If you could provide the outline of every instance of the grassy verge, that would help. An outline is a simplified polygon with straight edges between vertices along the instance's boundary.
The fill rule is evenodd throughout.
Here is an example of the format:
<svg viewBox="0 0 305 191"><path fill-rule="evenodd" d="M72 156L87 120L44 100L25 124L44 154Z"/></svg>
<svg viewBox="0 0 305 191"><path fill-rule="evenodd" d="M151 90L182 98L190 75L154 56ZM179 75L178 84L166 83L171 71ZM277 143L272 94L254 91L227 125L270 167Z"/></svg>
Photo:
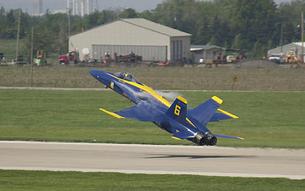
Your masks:
<svg viewBox="0 0 305 191"><path fill-rule="evenodd" d="M301 90L305 90L305 72L304 68L297 69L287 68L255 69L256 68L248 69L244 68L236 69L229 67L214 68L182 67L146 67L123 67L103 68L103 70L113 72L128 71L134 74L138 80L157 89L181 89L228 90ZM36 87L49 87L92 88L101 87L101 84L96 82L88 73L93 68L85 67L57 66L52 67L34 67L32 85ZM21 67L11 66L9 67L0 67L0 86L30 86L31 82L31 66L25 66Z"/></svg>
<svg viewBox="0 0 305 191"><path fill-rule="evenodd" d="M305 185L305 180L297 180L258 178L241 178L219 177L194 176L172 175L147 175L137 174L131 175L115 173L91 173L69 172L45 172L23 171L4 171L0 170L0 191L12 191L29 190L33 191L56 190L66 191L71 190L75 191L82 190L125 190L178 190L191 190L236 191L251 191L255 190L266 191L287 191L300 191L304 189Z"/></svg>
<svg viewBox="0 0 305 191"><path fill-rule="evenodd" d="M170 138L170 135L164 132L151 123L145 123L129 120L117 120L97 110L101 106L112 111L116 111L129 106L131 104L120 96L110 91L101 92L91 91L42 91L20 90L0 90L0 103L1 107L0 118L0 140L33 140L56 141L99 142L124 143L165 144L190 144L185 141L178 141ZM246 138L244 141L228 140L219 139L219 145L226 146L257 147L305 148L305 128L304 130L305 119L303 116L305 112L305 94L295 92L287 93L257 92L250 93L224 92L220 92L215 94L224 99L225 103L222 108L240 116L240 120L233 120L210 124L210 129L215 133L219 133L240 136ZM181 92L188 100L192 108L211 96L216 93L207 92Z"/></svg>

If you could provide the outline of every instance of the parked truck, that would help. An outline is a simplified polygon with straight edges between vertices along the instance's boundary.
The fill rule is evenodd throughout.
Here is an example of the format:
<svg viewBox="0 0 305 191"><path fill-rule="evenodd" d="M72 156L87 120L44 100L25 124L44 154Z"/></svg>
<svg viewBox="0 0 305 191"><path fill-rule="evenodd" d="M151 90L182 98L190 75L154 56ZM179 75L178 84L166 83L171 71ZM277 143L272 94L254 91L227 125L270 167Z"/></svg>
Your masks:
<svg viewBox="0 0 305 191"><path fill-rule="evenodd" d="M69 53L65 54L59 56L58 59L59 64L75 64L79 63L79 53L76 51L70 51Z"/></svg>

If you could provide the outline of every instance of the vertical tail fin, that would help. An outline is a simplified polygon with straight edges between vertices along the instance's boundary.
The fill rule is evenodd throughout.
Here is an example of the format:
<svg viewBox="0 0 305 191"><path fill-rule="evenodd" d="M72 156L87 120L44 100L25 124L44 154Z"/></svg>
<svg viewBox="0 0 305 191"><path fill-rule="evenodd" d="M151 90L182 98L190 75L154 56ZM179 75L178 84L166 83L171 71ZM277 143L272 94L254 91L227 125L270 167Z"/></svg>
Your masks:
<svg viewBox="0 0 305 191"><path fill-rule="evenodd" d="M184 122L186 120L187 112L187 100L184 98L180 96L178 96L169 109L168 108L167 115L176 120L180 122Z"/></svg>
<svg viewBox="0 0 305 191"><path fill-rule="evenodd" d="M205 125L208 123L215 113L219 107L223 102L221 99L215 96L193 109L189 111L189 115L196 120L202 124Z"/></svg>

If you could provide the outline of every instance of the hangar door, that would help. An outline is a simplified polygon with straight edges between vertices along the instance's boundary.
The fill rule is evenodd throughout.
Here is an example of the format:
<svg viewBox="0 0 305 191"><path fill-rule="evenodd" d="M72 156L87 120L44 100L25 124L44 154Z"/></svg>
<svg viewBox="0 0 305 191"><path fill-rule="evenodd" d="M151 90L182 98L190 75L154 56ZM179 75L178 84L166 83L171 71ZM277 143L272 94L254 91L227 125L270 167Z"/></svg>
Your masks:
<svg viewBox="0 0 305 191"><path fill-rule="evenodd" d="M99 59L104 56L107 51L113 57L114 54L121 55L126 55L132 52L142 57L144 61L166 61L167 59L167 46L155 46L135 45L92 45L92 55L94 59Z"/></svg>

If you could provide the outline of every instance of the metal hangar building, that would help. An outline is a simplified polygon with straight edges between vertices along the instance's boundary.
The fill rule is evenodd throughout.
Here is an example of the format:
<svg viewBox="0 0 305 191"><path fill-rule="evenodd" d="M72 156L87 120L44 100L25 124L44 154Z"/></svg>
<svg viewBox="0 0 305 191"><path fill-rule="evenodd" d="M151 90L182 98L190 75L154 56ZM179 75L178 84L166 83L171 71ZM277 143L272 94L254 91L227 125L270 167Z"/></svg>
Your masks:
<svg viewBox="0 0 305 191"><path fill-rule="evenodd" d="M190 58L190 42L191 34L186 33L142 18L134 18L132 19L122 19L100 26L76 35L71 36L69 40L69 51L78 50L80 55L80 59L84 60L86 56L95 59L99 59L104 56L105 53L121 55L126 55L132 52L142 57L144 61L177 61Z"/></svg>

